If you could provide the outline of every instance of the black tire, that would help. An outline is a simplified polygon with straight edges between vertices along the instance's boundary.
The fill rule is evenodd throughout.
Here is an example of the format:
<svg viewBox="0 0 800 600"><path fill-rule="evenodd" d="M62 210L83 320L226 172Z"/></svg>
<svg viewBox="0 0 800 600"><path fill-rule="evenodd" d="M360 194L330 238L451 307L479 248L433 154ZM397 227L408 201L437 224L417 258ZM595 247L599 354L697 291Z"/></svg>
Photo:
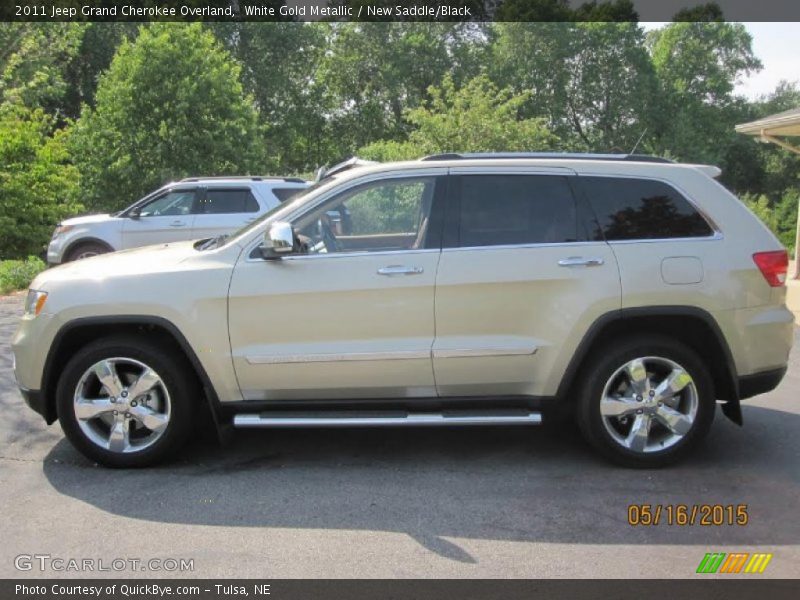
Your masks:
<svg viewBox="0 0 800 600"><path fill-rule="evenodd" d="M91 256L103 254L111 252L110 249L102 244L95 242L83 242L72 248L67 254L65 262L70 262Z"/></svg>
<svg viewBox="0 0 800 600"><path fill-rule="evenodd" d="M59 379L56 394L57 409L59 421L66 436L75 447L88 458L108 467L123 468L145 467L158 463L169 457L183 445L192 431L198 401L201 393L199 383L187 360L175 352L161 347L141 336L115 336L98 340L80 349L67 364ZM129 452L115 452L100 446L89 437L80 426L75 412L74 397L79 383L86 372L95 364L106 359L120 357L141 362L157 373L169 396L170 412L168 422L160 435L149 447Z"/></svg>
<svg viewBox="0 0 800 600"><path fill-rule="evenodd" d="M716 405L713 382L708 369L698 355L692 349L677 341L668 337L653 335L640 335L621 339L605 346L595 353L596 357L581 370L576 410L578 424L586 440L607 459L624 466L638 468L655 468L675 463L688 455L707 434L713 421ZM618 370L631 361L644 357L655 357L676 363L692 378L697 406L695 416L690 428L676 441L662 450L657 447L648 451L633 451L615 438L606 426L601 410L601 399L606 386ZM654 414L652 421L658 434L663 428L665 437L671 434ZM624 425L612 419L622 430L620 437L625 435ZM651 401L645 410L656 410ZM637 417L632 414L624 424ZM688 402L680 399L676 402ZM632 421L630 432L634 425Z"/></svg>

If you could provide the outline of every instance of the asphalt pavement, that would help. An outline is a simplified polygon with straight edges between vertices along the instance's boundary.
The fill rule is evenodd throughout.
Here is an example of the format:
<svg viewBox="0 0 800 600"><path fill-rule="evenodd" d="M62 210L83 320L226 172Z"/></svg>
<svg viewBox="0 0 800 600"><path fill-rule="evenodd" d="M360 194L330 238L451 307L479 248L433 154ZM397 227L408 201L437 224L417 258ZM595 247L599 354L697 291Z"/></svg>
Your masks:
<svg viewBox="0 0 800 600"><path fill-rule="evenodd" d="M787 377L776 391L745 402L743 429L718 414L710 435L691 459L675 467L652 471L628 470L609 465L592 453L572 426L510 428L240 431L225 448L206 440L192 443L174 462L147 470L119 471L98 467L78 454L64 438L58 424L49 427L24 404L15 386L9 344L21 311L22 297L0 299L0 577L270 577L293 578L643 577L692 578L706 552L764 552L774 554L764 574L737 577L800 577L800 350L797 337ZM746 504L749 520L746 526L629 526L628 505L644 503L665 505ZM51 559L104 561L106 568L116 558L127 562L123 571L54 571ZM194 569L181 572L144 570L129 566L136 560L191 559ZM25 556L48 555L46 571Z"/></svg>

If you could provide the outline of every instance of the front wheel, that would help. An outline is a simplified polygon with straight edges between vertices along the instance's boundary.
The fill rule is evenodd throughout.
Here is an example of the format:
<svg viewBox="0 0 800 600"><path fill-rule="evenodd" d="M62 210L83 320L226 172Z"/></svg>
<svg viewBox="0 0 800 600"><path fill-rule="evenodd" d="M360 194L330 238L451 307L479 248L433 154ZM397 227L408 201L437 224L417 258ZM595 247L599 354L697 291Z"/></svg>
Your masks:
<svg viewBox="0 0 800 600"><path fill-rule="evenodd" d="M56 400L59 420L67 437L82 454L101 464L113 467L142 467L161 461L182 445L191 430L194 402L198 393L198 385L185 361L142 338L120 337L100 340L83 348L69 361L59 380Z"/></svg>
<svg viewBox="0 0 800 600"><path fill-rule="evenodd" d="M70 262L96 256L110 252L109 249L101 244L93 242L85 242L78 245L68 253L64 262Z"/></svg>
<svg viewBox="0 0 800 600"><path fill-rule="evenodd" d="M712 380L705 365L693 350L670 338L642 336L627 339L605 348L599 357L587 366L579 394L577 410L578 423L587 441L608 458L622 465L636 467L658 467L673 463L688 454L707 433L713 420L716 405Z"/></svg>

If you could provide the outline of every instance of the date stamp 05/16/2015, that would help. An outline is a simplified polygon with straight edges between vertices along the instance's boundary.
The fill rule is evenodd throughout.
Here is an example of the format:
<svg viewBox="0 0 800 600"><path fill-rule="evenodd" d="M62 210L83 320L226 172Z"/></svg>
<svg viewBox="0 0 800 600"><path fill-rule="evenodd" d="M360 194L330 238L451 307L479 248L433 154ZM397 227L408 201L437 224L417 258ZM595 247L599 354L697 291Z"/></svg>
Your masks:
<svg viewBox="0 0 800 600"><path fill-rule="evenodd" d="M627 514L627 519L630 526L642 526L646 527L662 525L673 526L699 526L703 527L726 526L747 526L749 519L748 504L629 504Z"/></svg>

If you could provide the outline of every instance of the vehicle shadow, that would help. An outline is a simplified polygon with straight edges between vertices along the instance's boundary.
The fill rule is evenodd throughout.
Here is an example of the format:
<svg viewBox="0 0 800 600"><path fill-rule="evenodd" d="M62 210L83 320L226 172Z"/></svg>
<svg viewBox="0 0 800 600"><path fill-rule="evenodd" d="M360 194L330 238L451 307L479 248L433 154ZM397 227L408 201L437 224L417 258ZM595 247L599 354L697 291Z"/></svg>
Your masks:
<svg viewBox="0 0 800 600"><path fill-rule="evenodd" d="M45 476L56 491L111 513L156 522L225 526L341 529L404 532L438 555L469 563L475 560L451 539L468 538L531 542L605 544L783 545L800 543L800 522L795 513L800 490L797 440L800 435L800 415L746 405L744 431L719 415L709 436L693 458L675 467L658 470L630 470L609 465L593 454L573 427L344 430L268 430L239 432L226 448L203 442L191 445L172 463L153 469L121 471L99 468L80 456L64 439L54 445L42 464ZM750 520L746 526L684 527L664 523L655 527L631 527L626 518L631 503L690 504L708 503L747 504Z"/></svg>

